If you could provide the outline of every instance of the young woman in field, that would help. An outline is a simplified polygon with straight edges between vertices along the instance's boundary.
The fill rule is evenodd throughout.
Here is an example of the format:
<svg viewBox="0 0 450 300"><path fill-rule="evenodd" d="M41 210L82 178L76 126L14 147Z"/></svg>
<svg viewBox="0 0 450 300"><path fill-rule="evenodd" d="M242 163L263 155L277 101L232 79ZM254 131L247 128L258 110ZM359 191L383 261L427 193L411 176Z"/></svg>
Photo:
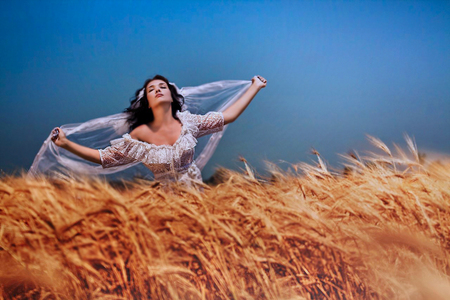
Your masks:
<svg viewBox="0 0 450 300"><path fill-rule="evenodd" d="M182 111L184 99L175 86L171 84L165 77L158 75L146 81L143 87L137 90L130 106L126 109L127 121L130 131L120 138L111 141L111 146L98 150L78 144L68 139L63 129L58 127L52 131L51 139L54 144L84 159L97 164L101 164L103 168L112 168L129 164L140 162L152 171L156 180L168 180L189 183L201 181L201 173L194 160L194 149L199 137L221 131L225 125L236 120L259 91L266 86L267 81L261 76L253 76L251 84L232 104L221 112L209 112L203 115L191 113L187 110ZM217 90L223 89L222 82L218 82L212 87ZM196 89L201 92L205 87L201 86Z"/></svg>

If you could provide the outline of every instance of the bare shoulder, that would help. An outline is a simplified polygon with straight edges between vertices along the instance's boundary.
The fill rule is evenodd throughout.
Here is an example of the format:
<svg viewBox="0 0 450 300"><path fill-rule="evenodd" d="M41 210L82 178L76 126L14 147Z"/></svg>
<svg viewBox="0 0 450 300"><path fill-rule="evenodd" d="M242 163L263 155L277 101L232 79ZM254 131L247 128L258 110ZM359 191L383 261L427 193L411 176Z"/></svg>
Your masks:
<svg viewBox="0 0 450 300"><path fill-rule="evenodd" d="M140 138L145 131L147 131L147 125L143 124L141 125L140 125L134 129L129 133L132 138L140 140Z"/></svg>

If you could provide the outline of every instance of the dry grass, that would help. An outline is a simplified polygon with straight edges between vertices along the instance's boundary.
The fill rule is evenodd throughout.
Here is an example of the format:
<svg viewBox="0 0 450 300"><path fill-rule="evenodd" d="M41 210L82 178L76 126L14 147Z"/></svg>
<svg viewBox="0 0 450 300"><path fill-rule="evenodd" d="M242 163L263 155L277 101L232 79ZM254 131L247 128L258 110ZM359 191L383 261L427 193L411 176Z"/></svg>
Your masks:
<svg viewBox="0 0 450 300"><path fill-rule="evenodd" d="M450 165L434 163L423 169L413 142L407 142L413 155L411 160L400 148L395 156L380 140L371 138L386 154L362 158L355 153L347 157L346 175L337 175L327 169L323 160L316 166L302 164L294 166L290 173L271 167L272 179L265 182L256 179L250 168L243 174L222 170L223 183L213 187L205 187L203 192L176 186L171 192L147 182L139 182L119 189L99 180L60 179L52 182L48 180L5 177L0 182L0 298L11 299L310 299L447 299L450 294L450 206Z"/></svg>

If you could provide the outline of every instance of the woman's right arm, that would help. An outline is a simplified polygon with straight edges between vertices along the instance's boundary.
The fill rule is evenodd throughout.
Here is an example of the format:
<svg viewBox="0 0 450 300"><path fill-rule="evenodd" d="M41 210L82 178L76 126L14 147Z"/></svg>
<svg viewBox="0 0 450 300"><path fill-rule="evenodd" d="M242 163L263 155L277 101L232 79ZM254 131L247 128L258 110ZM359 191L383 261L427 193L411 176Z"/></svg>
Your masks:
<svg viewBox="0 0 450 300"><path fill-rule="evenodd" d="M58 127L52 131L52 141L58 146L65 149L78 156L89 161L99 164L102 164L101 160L100 155L98 150L83 146L69 140L67 138L64 132Z"/></svg>

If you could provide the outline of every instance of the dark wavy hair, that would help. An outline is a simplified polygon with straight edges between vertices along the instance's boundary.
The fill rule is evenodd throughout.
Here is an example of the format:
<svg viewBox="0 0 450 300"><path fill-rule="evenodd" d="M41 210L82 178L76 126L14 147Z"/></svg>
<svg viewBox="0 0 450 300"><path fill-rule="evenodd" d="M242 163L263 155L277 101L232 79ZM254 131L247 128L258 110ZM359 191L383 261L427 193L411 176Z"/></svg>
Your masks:
<svg viewBox="0 0 450 300"><path fill-rule="evenodd" d="M149 103L147 97L147 93L144 89L144 97L138 100L138 96L141 90L146 88L149 83L154 80L160 80L164 81L167 85L171 93L171 96L173 100L172 104L172 116L178 120L178 118L176 115L177 111L181 111L182 106L184 103L184 97L177 92L176 87L170 84L167 78L163 76L159 75L155 75L154 77L146 80L143 86L135 92L135 97L131 98L131 103L129 107L124 110L128 115L127 122L128 122L130 131L143 124L147 124L153 121L154 117L152 109L149 107Z"/></svg>

